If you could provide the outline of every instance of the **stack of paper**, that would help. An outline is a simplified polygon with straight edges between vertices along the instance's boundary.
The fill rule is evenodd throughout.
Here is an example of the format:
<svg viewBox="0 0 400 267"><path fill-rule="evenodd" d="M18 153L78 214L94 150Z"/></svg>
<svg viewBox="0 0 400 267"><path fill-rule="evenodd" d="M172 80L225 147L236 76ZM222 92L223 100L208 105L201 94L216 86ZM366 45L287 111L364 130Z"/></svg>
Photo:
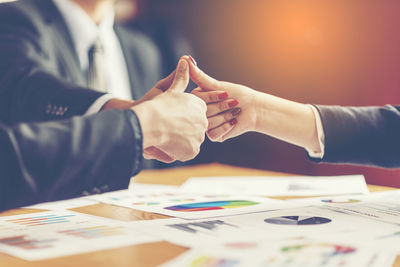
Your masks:
<svg viewBox="0 0 400 267"><path fill-rule="evenodd" d="M300 177L223 177L193 178L180 187L156 185L135 184L129 189L80 199L44 204L32 207L51 210L27 215L0 217L0 251L28 260L44 259L163 240L190 248L187 252L163 266L229 267L234 266L317 266L331 267L362 266L390 266L400 250L400 190L369 194L364 178L360 176L328 177ZM99 202L171 216L170 219L124 222L68 211L69 208L93 204ZM272 199L265 196L306 196L319 196L304 199L280 200Z"/></svg>

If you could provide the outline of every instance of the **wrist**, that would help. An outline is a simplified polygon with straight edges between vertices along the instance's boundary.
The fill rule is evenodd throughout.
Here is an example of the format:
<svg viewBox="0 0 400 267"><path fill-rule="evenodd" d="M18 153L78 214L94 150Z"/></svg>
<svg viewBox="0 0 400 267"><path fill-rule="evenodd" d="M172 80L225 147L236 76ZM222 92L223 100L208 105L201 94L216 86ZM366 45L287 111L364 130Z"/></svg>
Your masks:
<svg viewBox="0 0 400 267"><path fill-rule="evenodd" d="M125 100L114 98L108 101L102 106L101 111L103 111L113 109L118 109L122 110L131 108L134 105L135 101L131 100Z"/></svg>
<svg viewBox="0 0 400 267"><path fill-rule="evenodd" d="M269 108L269 104L270 100L269 97L270 95L261 92L255 91L254 90L254 94L253 98L252 103L254 103L253 107L253 111L255 119L254 129L250 129L253 131L260 132L264 132L265 130L265 125L269 123L267 122L268 114L270 112Z"/></svg>
<svg viewBox="0 0 400 267"><path fill-rule="evenodd" d="M155 114L153 104L149 102L145 103L144 103L131 107L131 108L136 114L138 118L142 130L143 148L144 149L151 146L157 145L157 139L155 136L153 128L154 126L154 116Z"/></svg>

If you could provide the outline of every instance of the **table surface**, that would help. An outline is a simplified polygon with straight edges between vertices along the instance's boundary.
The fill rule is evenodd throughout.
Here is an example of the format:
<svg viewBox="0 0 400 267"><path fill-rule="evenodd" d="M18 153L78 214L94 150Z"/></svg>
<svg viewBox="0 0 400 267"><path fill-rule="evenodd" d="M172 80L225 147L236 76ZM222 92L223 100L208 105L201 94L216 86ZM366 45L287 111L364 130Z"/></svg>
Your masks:
<svg viewBox="0 0 400 267"><path fill-rule="evenodd" d="M137 267L146 266L156 266L169 260L188 250L187 248L182 247L166 242L157 242L89 253L85 254L40 261L29 262L4 254L0 253L0 266L11 266L15 267L24 266L56 266L60 267L69 266L111 266L116 267L133 266ZM218 164L208 164L188 167L160 170L147 170L143 171L137 176L133 180L138 183L180 185L186 181L189 177L197 176L255 176L259 175L266 176L288 176L288 174L259 170L236 167ZM88 206L72 209L74 211L124 221L130 221L160 219L170 217L105 204L97 204ZM19 209L0 213L0 216L5 216L38 212L42 210ZM395 188L369 185L369 190L373 192L390 190ZM394 263L392 267L400 267L400 255ZM279 199L294 198L292 197L283 197Z"/></svg>

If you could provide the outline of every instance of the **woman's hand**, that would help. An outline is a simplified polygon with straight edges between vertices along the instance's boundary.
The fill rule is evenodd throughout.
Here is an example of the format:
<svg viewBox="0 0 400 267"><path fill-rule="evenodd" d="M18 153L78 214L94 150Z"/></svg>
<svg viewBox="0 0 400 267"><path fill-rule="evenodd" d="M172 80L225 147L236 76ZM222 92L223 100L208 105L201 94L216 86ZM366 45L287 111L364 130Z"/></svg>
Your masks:
<svg viewBox="0 0 400 267"><path fill-rule="evenodd" d="M320 153L321 149L319 142L315 116L311 106L291 101L256 91L241 85L215 80L206 74L197 67L194 60L189 60L190 72L191 79L202 89L195 89L193 93L202 99L208 104L208 113L215 114L211 111L216 109L216 104L209 100L213 98L213 94L224 92L228 94L229 98L237 100L240 107L240 115L232 119L232 115L226 112L233 112L234 109L213 116L208 118L209 124L213 124L214 128L208 130L207 134L212 141L222 142L230 138L235 137L249 131L254 131L275 137L286 142L303 147L309 151L316 153ZM223 108L227 104L221 104Z"/></svg>
<svg viewBox="0 0 400 267"><path fill-rule="evenodd" d="M237 136L249 131L255 131L257 122L257 105L260 94L256 91L244 86L226 82L219 81L207 75L197 67L193 60L189 60L191 79L200 87L193 90L192 93L207 103L207 115L209 123L209 127L207 133L208 137L213 141L222 142L226 140Z"/></svg>

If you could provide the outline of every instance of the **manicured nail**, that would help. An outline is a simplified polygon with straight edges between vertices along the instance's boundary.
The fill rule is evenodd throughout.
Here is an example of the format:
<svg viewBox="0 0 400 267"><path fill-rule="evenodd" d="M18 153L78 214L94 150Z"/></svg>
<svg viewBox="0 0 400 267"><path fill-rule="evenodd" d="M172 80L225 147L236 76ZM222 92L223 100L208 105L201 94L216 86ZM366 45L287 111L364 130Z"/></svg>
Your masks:
<svg viewBox="0 0 400 267"><path fill-rule="evenodd" d="M238 121L237 121L236 117L234 120L233 118L230 122L231 127L232 126L236 125Z"/></svg>
<svg viewBox="0 0 400 267"><path fill-rule="evenodd" d="M195 59L190 55L189 56L190 60L192 61L195 66L197 66L197 63Z"/></svg>
<svg viewBox="0 0 400 267"><path fill-rule="evenodd" d="M228 94L229 93L226 92L218 94L218 100L223 100L228 98Z"/></svg>
<svg viewBox="0 0 400 267"><path fill-rule="evenodd" d="M237 107L238 108L234 108L231 112L232 116L236 117L237 116L241 113L241 108Z"/></svg>
<svg viewBox="0 0 400 267"><path fill-rule="evenodd" d="M228 103L228 105L231 109L232 108L238 105L240 103L236 100L232 100L232 101Z"/></svg>

